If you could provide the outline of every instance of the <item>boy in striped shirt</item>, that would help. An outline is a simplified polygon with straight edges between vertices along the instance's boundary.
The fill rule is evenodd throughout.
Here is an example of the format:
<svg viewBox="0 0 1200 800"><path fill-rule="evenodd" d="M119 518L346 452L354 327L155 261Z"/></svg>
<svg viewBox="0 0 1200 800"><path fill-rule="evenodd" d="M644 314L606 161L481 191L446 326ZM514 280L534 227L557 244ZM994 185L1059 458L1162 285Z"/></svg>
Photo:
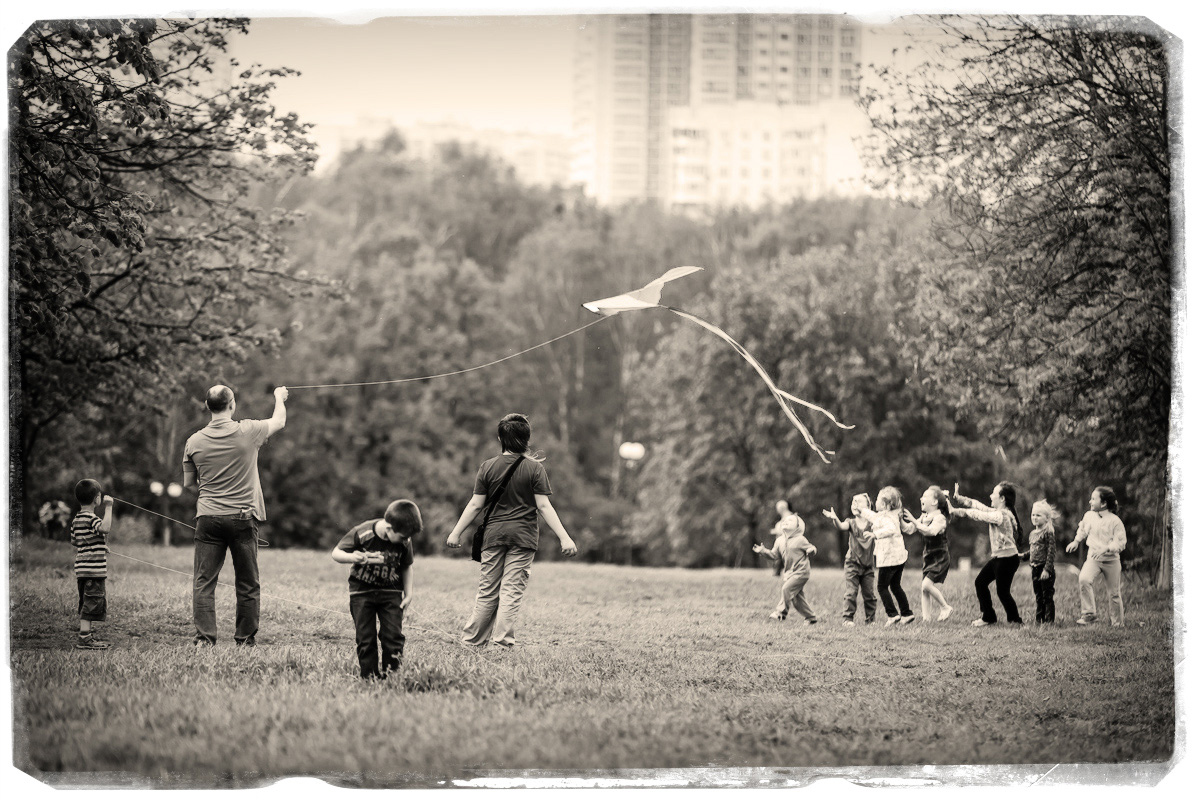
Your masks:
<svg viewBox="0 0 1200 800"><path fill-rule="evenodd" d="M76 549L75 568L79 597L80 626L76 648L96 650L109 648L109 643L98 639L93 632L93 623L106 620L106 597L105 592L107 545L106 537L111 527L113 498L105 496L99 483L91 479L85 479L78 482L75 488L75 496L80 505L80 511L73 519L71 527L71 542ZM103 518L96 513L102 510Z"/></svg>

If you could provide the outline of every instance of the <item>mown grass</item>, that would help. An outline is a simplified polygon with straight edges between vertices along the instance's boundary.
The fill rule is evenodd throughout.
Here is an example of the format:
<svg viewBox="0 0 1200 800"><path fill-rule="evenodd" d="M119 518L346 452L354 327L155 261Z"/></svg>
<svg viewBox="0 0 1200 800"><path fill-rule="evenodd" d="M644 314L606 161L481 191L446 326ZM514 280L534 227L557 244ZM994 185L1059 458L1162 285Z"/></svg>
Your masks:
<svg viewBox="0 0 1200 800"><path fill-rule="evenodd" d="M1078 594L1071 575L1060 574L1057 597L1060 620L1055 626L972 628L974 597L969 574L952 572L946 591L956 615L946 623L893 628L840 626L841 572L817 570L808 593L822 624L769 621L777 584L767 571L688 571L561 563L535 564L514 651L470 651L455 645L455 634L472 604L476 572L467 561L436 558L418 559L405 658L399 678L380 684L357 680L344 568L317 552L263 550L260 557L264 593L259 648L235 650L229 637L206 651L191 648L190 549L122 545L121 552L189 574L176 574L110 556L108 652L73 650L76 594L68 546L31 539L12 553L10 588L16 765L49 781L175 785L244 785L286 775L326 775L355 785L409 785L499 769L597 770L713 766L815 766L1165 761L1173 754L1175 716L1170 594L1133 581L1126 585L1127 628L1077 628ZM217 613L223 636L232 635L233 590L220 588ZM1024 614L1032 619L1032 592L1026 567L1013 587ZM910 570L905 587L916 600L918 570Z"/></svg>

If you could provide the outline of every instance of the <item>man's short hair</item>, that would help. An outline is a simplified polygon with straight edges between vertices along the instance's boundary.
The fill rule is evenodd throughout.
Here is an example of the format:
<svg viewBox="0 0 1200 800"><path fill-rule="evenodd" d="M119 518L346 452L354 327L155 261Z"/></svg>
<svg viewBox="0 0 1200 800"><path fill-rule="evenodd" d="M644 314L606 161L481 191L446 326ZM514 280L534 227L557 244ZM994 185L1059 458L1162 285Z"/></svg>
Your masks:
<svg viewBox="0 0 1200 800"><path fill-rule="evenodd" d="M81 506L92 504L96 499L98 495L102 492L102 488L99 482L93 479L83 479L78 482L75 487L74 492L76 500Z"/></svg>
<svg viewBox="0 0 1200 800"><path fill-rule="evenodd" d="M392 528L395 532L406 538L410 538L424 529L419 510L415 503L406 499L392 501L385 511L384 519Z"/></svg>
<svg viewBox="0 0 1200 800"><path fill-rule="evenodd" d="M222 385L212 387L208 392L205 401L210 412L217 413L228 410L234 398L232 390L227 387Z"/></svg>

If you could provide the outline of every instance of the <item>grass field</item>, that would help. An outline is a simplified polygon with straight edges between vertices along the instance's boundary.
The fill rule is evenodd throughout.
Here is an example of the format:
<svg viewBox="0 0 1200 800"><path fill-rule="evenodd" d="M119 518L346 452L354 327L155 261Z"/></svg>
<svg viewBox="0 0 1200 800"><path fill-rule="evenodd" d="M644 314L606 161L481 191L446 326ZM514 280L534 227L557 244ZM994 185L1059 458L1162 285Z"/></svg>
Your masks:
<svg viewBox="0 0 1200 800"><path fill-rule="evenodd" d="M952 571L946 591L956 613L947 623L845 628L840 625L841 571L817 571L807 592L822 624L770 621L777 579L764 571L691 571L558 563L535 564L514 650L468 651L453 642L473 600L476 573L469 561L418 558L402 673L385 684L358 680L344 568L323 552L263 550L260 559L264 596L257 649L232 647L233 590L218 588L218 620L224 639L213 649L191 647L190 548L114 546L123 553L187 573L175 574L110 555L108 652L74 650L76 593L69 545L30 539L13 550L9 577L16 765L52 783L246 785L285 775L326 775L354 785L428 785L444 778L516 769L579 771L716 766L748 767L1166 761L1173 753L1175 714L1170 594L1131 580L1126 585L1127 628L1077 627L1078 595L1073 576L1062 570L1056 595L1060 620L1055 626L971 628L977 612L969 574ZM1025 617L1033 619L1029 569L1021 569L1013 589ZM915 602L920 570L908 569L904 587Z"/></svg>

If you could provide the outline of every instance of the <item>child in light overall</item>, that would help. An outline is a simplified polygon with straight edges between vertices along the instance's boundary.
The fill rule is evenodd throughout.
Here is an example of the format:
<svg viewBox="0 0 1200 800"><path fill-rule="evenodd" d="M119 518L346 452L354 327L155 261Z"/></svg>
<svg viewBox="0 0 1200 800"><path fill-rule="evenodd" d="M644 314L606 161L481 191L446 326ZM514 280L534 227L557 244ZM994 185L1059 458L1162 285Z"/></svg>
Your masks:
<svg viewBox="0 0 1200 800"><path fill-rule="evenodd" d="M1116 515L1118 505L1115 493L1110 487L1102 486L1095 489L1089 499L1089 510L1080 521L1075 539L1066 547L1066 552L1074 552L1084 540L1088 547L1087 561L1079 573L1081 615L1076 624L1087 625L1096 620L1094 584L1099 575L1103 574L1111 600L1111 623L1115 628L1124 626L1124 612L1121 591L1121 567L1119 555L1126 545L1126 532L1123 523Z"/></svg>
<svg viewBox="0 0 1200 800"><path fill-rule="evenodd" d="M1032 579L1036 603L1036 622L1049 624L1055 621L1054 589L1055 577L1056 525L1062 515L1046 499L1040 499L1032 505L1031 520L1034 527L1030 534L1028 557L1031 565Z"/></svg>
<svg viewBox="0 0 1200 800"><path fill-rule="evenodd" d="M856 515L870 523L875 542L875 562L878 572L878 587L879 595L888 617L885 627L899 623L911 624L915 619L901 585L903 570L909 554L902 536L913 532L913 526L901 518L902 497L900 491L892 486L887 486L879 491L876 502L876 511L861 507L855 510Z"/></svg>
<svg viewBox="0 0 1200 800"><path fill-rule="evenodd" d="M809 558L817 549L804 536L804 525L800 518L794 514L781 521L780 530L784 538L777 541L772 549L768 550L758 543L754 545L754 552L781 558L784 564L780 606L770 616L781 621L786 618L789 606L793 607L811 624L816 624L818 620L804 596L804 588L811 575Z"/></svg>
<svg viewBox="0 0 1200 800"><path fill-rule="evenodd" d="M868 494L862 493L853 498L851 506L852 516L844 520L840 520L832 507L822 512L841 530L849 532L848 545L844 563L845 590L843 616L843 626L853 627L858 596L861 589L865 625L874 622L877 604L875 586L876 576L874 564L874 550L875 540L867 521L855 515L857 510L864 508L870 510L870 499Z"/></svg>
<svg viewBox="0 0 1200 800"><path fill-rule="evenodd" d="M947 529L950 512L946 493L939 487L930 485L922 495L921 502L922 515L915 519L907 509L903 511L903 519L914 527L924 538L923 573L921 589L922 621L931 622L931 604L939 608L936 621L945 621L951 614L953 609L946 600L939 587L945 583L950 567L950 559Z"/></svg>

